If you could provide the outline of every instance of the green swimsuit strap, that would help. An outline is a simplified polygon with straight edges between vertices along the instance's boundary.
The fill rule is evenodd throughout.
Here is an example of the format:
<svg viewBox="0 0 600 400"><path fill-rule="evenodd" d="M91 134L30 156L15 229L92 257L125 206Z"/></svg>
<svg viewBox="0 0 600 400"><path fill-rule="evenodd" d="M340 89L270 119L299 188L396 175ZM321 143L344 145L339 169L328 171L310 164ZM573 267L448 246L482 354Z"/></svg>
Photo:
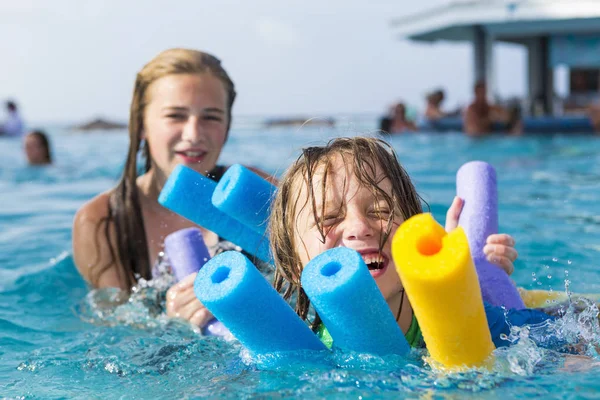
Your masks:
<svg viewBox="0 0 600 400"><path fill-rule="evenodd" d="M415 316L413 315L412 321L408 331L405 335L405 337L409 345L414 348L423 347L424 344L421 331L417 320ZM317 330L317 335L322 342L326 347L331 348L333 344L333 339L324 324L320 324Z"/></svg>

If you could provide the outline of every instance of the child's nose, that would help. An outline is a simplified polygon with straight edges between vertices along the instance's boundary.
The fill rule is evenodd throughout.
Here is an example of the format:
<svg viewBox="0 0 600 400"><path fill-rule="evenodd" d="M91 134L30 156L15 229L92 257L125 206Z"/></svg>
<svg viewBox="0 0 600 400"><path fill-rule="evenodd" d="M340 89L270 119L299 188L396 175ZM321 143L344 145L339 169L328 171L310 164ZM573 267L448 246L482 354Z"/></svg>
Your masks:
<svg viewBox="0 0 600 400"><path fill-rule="evenodd" d="M345 223L344 237L349 240L358 240L371 237L373 236L374 230L368 218L363 216L355 215L353 216L347 216Z"/></svg>

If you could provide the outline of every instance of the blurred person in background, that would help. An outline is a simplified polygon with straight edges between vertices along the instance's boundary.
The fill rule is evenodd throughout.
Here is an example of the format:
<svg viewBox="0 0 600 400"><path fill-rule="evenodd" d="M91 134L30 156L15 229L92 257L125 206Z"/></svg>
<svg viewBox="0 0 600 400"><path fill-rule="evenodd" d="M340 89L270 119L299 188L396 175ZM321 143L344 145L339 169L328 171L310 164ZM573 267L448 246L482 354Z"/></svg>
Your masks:
<svg viewBox="0 0 600 400"><path fill-rule="evenodd" d="M24 125L21 117L19 113L18 108L15 102L9 100L6 102L6 106L7 116L3 123L0 126L0 135L5 136L14 137L18 137L22 135L24 130Z"/></svg>
<svg viewBox="0 0 600 400"><path fill-rule="evenodd" d="M35 130L27 134L24 139L24 149L28 164L37 166L42 165L47 165L52 163L52 159L50 146L48 136L43 131Z"/></svg>

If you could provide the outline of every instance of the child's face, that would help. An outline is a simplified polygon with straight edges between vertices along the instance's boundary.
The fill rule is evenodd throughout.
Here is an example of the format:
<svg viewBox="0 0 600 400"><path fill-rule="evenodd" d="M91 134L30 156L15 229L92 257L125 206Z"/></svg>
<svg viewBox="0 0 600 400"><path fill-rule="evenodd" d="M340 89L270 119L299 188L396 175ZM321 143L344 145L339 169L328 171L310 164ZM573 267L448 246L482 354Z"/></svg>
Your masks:
<svg viewBox="0 0 600 400"><path fill-rule="evenodd" d="M314 177L314 183L317 217L323 217L324 244L316 222L306 186L301 189L298 204L304 204L308 200L307 206L297 210L295 236L296 250L303 266L316 256L329 249L342 246L357 250L362 256L384 297L389 299L399 292L402 286L396 271L391 254L391 240L387 240L380 252L381 237L387 231L387 220L389 216L389 206L383 198L377 199L372 191L367 187L363 186L353 173L352 168L345 163L341 156L337 156L332 162L327 179L326 196L323 195L321 185L325 166L319 168ZM389 195L393 195L390 179L386 178L379 182L379 187ZM390 239L403 219L400 215L393 219L393 226L389 237ZM376 177L385 177L382 169L377 167ZM326 205L322 207L323 196L325 197Z"/></svg>

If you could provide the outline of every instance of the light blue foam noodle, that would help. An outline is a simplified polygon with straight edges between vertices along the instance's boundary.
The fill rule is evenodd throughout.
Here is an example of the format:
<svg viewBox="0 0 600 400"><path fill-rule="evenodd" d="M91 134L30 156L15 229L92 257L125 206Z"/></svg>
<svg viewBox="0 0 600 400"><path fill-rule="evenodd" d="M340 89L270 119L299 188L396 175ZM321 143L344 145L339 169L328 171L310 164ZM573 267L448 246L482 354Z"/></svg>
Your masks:
<svg viewBox="0 0 600 400"><path fill-rule="evenodd" d="M158 200L161 205L239 246L247 252L266 262L271 260L268 240L243 224L220 211L212 203L212 195L216 186L215 182L190 168L183 165L177 165L167 180L159 196Z"/></svg>
<svg viewBox="0 0 600 400"><path fill-rule="evenodd" d="M276 191L276 187L260 176L240 164L236 164L229 167L218 183L212 195L212 204L221 211L252 229L261 236L265 236L267 227L271 204L273 198Z"/></svg>
<svg viewBox="0 0 600 400"><path fill-rule="evenodd" d="M196 296L217 319L223 323L240 343L253 355L304 350L326 350L326 348L308 326L304 323L256 268L243 254L233 251L227 251L214 257L199 271L194 283L194 291Z"/></svg>
<svg viewBox="0 0 600 400"><path fill-rule="evenodd" d="M317 256L308 263L302 272L301 283L311 302L321 318L332 338L334 347L344 350L381 355L404 355L409 352L410 348L392 313L359 253L349 248L339 247L327 251Z"/></svg>

